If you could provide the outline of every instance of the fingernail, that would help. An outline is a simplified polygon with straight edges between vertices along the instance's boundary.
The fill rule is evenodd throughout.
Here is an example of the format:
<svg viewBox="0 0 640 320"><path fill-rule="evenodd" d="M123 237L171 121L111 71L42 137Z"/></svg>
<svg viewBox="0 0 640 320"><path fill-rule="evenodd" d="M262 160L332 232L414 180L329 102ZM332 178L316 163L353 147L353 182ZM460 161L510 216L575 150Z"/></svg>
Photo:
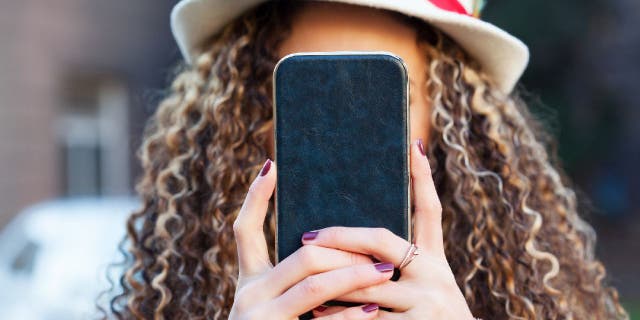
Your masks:
<svg viewBox="0 0 640 320"><path fill-rule="evenodd" d="M322 312L328 308L329 307L324 305L320 305L318 306L313 310L320 312Z"/></svg>
<svg viewBox="0 0 640 320"><path fill-rule="evenodd" d="M382 262L374 264L375 268L380 272L386 272L393 271L394 269L394 264L389 262Z"/></svg>
<svg viewBox="0 0 640 320"><path fill-rule="evenodd" d="M318 233L318 231L310 231L308 232L304 232L302 238L302 240L311 240L315 239Z"/></svg>
<svg viewBox="0 0 640 320"><path fill-rule="evenodd" d="M367 313L372 312L378 309L379 307L379 305L375 303L371 303L362 307L362 310Z"/></svg>
<svg viewBox="0 0 640 320"><path fill-rule="evenodd" d="M267 159L264 164L263 167L260 172L260 176L263 176L267 174L271 166L271 160L269 159Z"/></svg>
<svg viewBox="0 0 640 320"><path fill-rule="evenodd" d="M418 146L420 151L423 156L426 156L426 154L423 143L421 138L419 138L418 141Z"/></svg>

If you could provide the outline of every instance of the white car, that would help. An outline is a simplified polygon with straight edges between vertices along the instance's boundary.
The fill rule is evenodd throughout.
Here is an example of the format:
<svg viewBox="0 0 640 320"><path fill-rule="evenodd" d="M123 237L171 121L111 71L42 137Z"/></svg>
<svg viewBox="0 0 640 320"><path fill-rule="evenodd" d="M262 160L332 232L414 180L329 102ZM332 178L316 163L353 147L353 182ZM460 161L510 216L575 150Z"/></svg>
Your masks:
<svg viewBox="0 0 640 320"><path fill-rule="evenodd" d="M128 215L141 207L141 200L130 197L112 197L110 198L72 198L48 201L29 207L15 217L0 233L0 319L16 319L20 320L39 319L45 320L84 319L95 318L96 312L95 301L98 294L109 286L106 277L107 267L110 263L123 260L116 247L125 233L125 222Z"/></svg>

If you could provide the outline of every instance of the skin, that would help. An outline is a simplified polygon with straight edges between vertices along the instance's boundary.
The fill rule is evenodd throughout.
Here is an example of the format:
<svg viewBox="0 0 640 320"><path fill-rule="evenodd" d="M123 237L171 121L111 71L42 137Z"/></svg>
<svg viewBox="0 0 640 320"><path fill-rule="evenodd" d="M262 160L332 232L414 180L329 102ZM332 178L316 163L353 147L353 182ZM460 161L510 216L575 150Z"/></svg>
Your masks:
<svg viewBox="0 0 640 320"><path fill-rule="evenodd" d="M230 319L294 319L311 309L317 319L460 319L469 320L473 318L445 256L441 222L442 210L432 178L428 160L423 151L422 141L428 139L430 110L424 89L425 78L427 62L415 42L416 32L384 11L335 3L311 3L294 19L293 34L281 45L280 55L304 51L364 50L393 52L404 60L409 70L411 99L411 138L410 155L415 224L414 232L419 254L404 268L398 281L390 281L393 272L378 269L369 256L383 262L377 267L393 264L397 269L410 243L384 228L372 228L330 227L318 230L314 239L301 239L302 247L275 266L270 263L263 227L270 199L275 189L277 166L268 159L261 172L252 183L233 227L237 245L239 262L238 284ZM318 306L329 300L359 302L363 305L349 308L334 306L326 308ZM388 307L393 311L381 310L375 306ZM273 151L273 141L269 140L269 150Z"/></svg>
<svg viewBox="0 0 640 320"><path fill-rule="evenodd" d="M295 52L324 51L390 51L403 59L407 67L410 81L410 129L411 141L421 138L428 142L430 108L425 87L426 80L427 63L425 55L421 53L416 42L416 31L411 27L404 24L388 12L371 8L340 3L310 1L292 20L292 33L281 45L278 51L280 58ZM269 158L274 159L273 131L270 133L267 143Z"/></svg>

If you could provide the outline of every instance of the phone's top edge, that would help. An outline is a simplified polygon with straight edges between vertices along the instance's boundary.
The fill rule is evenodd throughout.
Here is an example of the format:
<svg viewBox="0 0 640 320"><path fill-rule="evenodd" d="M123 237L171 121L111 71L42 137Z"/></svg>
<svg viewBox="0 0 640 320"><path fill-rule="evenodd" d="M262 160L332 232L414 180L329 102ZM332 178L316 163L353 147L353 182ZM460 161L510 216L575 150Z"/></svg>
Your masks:
<svg viewBox="0 0 640 320"><path fill-rule="evenodd" d="M409 71L403 59L396 54L388 51L379 50L379 51L348 50L347 50L343 50L339 51L318 51L300 52L296 52L288 54L282 57L276 64L273 71L273 76L275 77L276 72L281 63L291 57L298 56L305 56L328 55L355 55L353 54L362 55L378 55L382 54L387 55L399 61L405 70L405 71Z"/></svg>
<svg viewBox="0 0 640 320"><path fill-rule="evenodd" d="M365 55L376 55L383 54L392 56L399 59L401 58L398 55L392 52L383 50L339 50L337 51L308 51L296 52L288 54L281 58L281 60L291 56L304 55L348 55L352 54Z"/></svg>

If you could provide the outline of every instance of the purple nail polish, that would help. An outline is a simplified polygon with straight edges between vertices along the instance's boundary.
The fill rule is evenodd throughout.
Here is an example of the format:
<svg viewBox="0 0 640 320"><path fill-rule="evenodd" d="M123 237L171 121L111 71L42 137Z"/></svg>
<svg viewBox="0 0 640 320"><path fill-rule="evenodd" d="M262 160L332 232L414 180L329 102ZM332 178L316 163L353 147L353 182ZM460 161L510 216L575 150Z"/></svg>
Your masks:
<svg viewBox="0 0 640 320"><path fill-rule="evenodd" d="M263 176L267 174L271 166L271 160L269 159L267 159L264 164L263 167L260 172L260 176Z"/></svg>
<svg viewBox="0 0 640 320"><path fill-rule="evenodd" d="M394 264L389 262L382 262L378 263L375 263L374 265L376 269L380 272L386 272L393 271L394 269Z"/></svg>
<svg viewBox="0 0 640 320"><path fill-rule="evenodd" d="M318 306L313 310L319 311L317 312L322 312L328 308L328 307L324 305L320 305Z"/></svg>
<svg viewBox="0 0 640 320"><path fill-rule="evenodd" d="M423 143L421 138L419 138L418 141L418 146L420 151L423 156L426 156L426 154Z"/></svg>
<svg viewBox="0 0 640 320"><path fill-rule="evenodd" d="M318 231L310 231L308 232L304 232L302 238L302 240L311 240L315 239L318 233Z"/></svg>
<svg viewBox="0 0 640 320"><path fill-rule="evenodd" d="M379 307L379 305L375 303L371 303L362 307L362 310L367 313L372 312L378 309Z"/></svg>

